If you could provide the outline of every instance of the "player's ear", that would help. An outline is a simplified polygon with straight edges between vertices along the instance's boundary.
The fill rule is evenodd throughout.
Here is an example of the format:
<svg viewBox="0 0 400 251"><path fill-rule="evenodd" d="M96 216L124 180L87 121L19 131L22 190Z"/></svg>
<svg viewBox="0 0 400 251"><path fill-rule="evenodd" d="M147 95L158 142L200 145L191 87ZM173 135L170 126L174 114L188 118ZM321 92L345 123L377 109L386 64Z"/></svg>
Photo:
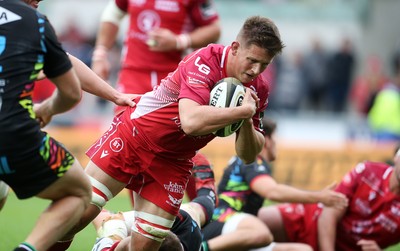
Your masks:
<svg viewBox="0 0 400 251"><path fill-rule="evenodd" d="M231 45L232 56L233 54L235 57L240 46L240 43L237 41L233 41Z"/></svg>

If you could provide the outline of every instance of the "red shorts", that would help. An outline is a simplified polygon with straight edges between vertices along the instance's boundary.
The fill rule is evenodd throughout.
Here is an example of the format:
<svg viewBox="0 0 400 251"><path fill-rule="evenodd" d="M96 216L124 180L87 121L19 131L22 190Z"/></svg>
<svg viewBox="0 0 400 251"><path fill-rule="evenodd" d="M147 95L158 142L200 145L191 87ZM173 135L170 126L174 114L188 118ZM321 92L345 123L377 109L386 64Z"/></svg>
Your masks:
<svg viewBox="0 0 400 251"><path fill-rule="evenodd" d="M123 114L115 117L108 131L104 133L102 137L90 147L86 153L91 160L105 172L112 177L117 180L127 184L126 188L133 190L145 199L155 204L166 211L174 215L177 215L193 165L190 159L184 159L170 158L156 154L154 152L139 135L133 135L132 123L128 122L124 122L123 116L127 114Z"/></svg>
<svg viewBox="0 0 400 251"><path fill-rule="evenodd" d="M314 251L318 251L318 241L317 222L320 211L320 209L317 204L292 204L287 203L277 206L282 216L283 222L289 242L294 242L305 243L313 247Z"/></svg>

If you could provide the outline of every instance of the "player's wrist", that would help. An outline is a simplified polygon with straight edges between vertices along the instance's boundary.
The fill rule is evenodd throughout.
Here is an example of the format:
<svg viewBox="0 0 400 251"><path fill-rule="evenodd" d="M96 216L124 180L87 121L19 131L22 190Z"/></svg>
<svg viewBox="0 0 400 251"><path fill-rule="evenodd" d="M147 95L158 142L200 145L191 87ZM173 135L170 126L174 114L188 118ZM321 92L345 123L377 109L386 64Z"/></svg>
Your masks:
<svg viewBox="0 0 400 251"><path fill-rule="evenodd" d="M191 38L189 34L181 34L176 36L176 49L179 50L183 50L189 48L190 48L192 43Z"/></svg>
<svg viewBox="0 0 400 251"><path fill-rule="evenodd" d="M106 46L100 45L98 45L94 48L92 56L92 61L99 61L106 60L108 57L108 48Z"/></svg>

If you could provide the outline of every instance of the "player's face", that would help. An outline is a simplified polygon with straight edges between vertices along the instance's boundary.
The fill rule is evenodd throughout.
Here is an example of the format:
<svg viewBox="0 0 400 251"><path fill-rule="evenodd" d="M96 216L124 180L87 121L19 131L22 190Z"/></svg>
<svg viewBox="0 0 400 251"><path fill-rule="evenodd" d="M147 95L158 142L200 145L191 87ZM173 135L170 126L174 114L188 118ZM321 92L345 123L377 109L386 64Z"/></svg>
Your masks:
<svg viewBox="0 0 400 251"><path fill-rule="evenodd" d="M255 45L251 45L248 47L246 47L242 44L238 42L234 42L232 45L232 52L235 57L233 59L233 64L230 66L233 68L230 73L233 73L234 77L238 79L243 83L249 83L264 71L271 62L273 58L269 56L267 51L264 49Z"/></svg>
<svg viewBox="0 0 400 251"><path fill-rule="evenodd" d="M276 145L274 133L272 135L268 136L265 137L265 146L267 151L266 152L268 160L269 161L274 161L276 158Z"/></svg>
<svg viewBox="0 0 400 251"><path fill-rule="evenodd" d="M34 8L38 8L39 4L39 2L43 1L41 0L22 0L29 5Z"/></svg>

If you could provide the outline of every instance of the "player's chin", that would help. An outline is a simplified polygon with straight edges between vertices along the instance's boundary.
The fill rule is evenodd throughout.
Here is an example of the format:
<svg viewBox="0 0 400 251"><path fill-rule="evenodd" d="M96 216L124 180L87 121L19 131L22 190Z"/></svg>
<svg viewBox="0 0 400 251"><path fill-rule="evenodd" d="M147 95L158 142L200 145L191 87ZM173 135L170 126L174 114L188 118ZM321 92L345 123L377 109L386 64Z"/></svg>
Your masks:
<svg viewBox="0 0 400 251"><path fill-rule="evenodd" d="M239 79L241 83L248 83L252 81L253 81L254 78L255 77L246 73L244 73L240 76L242 77Z"/></svg>

